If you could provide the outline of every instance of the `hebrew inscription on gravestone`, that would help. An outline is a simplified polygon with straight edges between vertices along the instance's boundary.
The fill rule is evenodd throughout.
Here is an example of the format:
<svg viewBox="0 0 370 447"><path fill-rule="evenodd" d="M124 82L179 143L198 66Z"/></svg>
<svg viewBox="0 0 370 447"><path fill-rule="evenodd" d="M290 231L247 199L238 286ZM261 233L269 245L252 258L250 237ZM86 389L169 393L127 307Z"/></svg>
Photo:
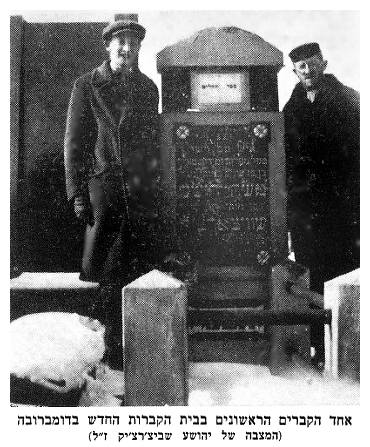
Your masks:
<svg viewBox="0 0 370 447"><path fill-rule="evenodd" d="M176 147L176 177L177 199L176 215L178 227L178 237L183 248L188 251L204 265L251 265L262 266L268 261L270 249L269 181L268 170L268 147L270 139L270 124L261 122L244 125L196 125L184 122L173 125L173 141Z"/></svg>

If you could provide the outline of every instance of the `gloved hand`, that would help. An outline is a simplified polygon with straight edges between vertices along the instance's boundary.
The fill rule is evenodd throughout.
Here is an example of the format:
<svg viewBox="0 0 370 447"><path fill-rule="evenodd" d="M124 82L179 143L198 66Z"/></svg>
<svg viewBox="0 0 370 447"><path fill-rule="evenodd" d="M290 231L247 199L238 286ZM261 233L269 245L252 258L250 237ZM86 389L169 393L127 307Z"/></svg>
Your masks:
<svg viewBox="0 0 370 447"><path fill-rule="evenodd" d="M93 225L93 218L91 206L89 199L85 196L76 196L74 200L74 211L77 218L82 221L91 225Z"/></svg>

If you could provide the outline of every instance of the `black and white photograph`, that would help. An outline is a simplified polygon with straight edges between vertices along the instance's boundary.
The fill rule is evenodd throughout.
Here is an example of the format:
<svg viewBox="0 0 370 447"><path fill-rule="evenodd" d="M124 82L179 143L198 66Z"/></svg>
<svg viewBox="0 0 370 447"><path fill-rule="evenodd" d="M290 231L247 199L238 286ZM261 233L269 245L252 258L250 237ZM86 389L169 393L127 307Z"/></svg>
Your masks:
<svg viewBox="0 0 370 447"><path fill-rule="evenodd" d="M46 6L32 10L14 5L7 13L10 73L9 168L9 265L2 266L10 286L7 320L10 372L6 366L7 405L16 444L49 445L51 441L112 446L137 441L235 443L275 441L283 445L325 443L331 438L338 446L359 439L364 375L363 362L360 387L360 75L365 43L359 32L365 20L361 9L316 8L301 10L300 5L289 2L294 9L263 9L262 5L224 5L178 9L179 5L107 4L101 9Z"/></svg>

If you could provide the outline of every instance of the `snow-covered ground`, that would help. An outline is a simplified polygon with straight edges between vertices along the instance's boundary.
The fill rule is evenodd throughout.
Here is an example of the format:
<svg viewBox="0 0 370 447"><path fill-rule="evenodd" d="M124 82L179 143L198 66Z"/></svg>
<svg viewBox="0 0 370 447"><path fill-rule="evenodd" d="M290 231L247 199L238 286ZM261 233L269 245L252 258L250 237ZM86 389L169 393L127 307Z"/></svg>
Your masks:
<svg viewBox="0 0 370 447"><path fill-rule="evenodd" d="M189 406L198 406L221 405L225 406L238 405L355 405L360 403L360 384L343 380L335 380L323 377L313 371L298 368L286 377L271 376L269 369L264 366L229 363L189 363Z"/></svg>

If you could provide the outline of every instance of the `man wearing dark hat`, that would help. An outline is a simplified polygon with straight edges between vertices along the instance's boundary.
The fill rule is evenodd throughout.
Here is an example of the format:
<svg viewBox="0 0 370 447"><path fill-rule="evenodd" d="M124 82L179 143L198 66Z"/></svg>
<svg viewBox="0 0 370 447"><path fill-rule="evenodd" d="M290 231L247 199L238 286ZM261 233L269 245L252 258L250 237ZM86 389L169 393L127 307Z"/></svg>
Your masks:
<svg viewBox="0 0 370 447"><path fill-rule="evenodd" d="M290 99L284 108L286 131L286 144L289 214L296 260L311 268L312 285L316 290L322 292L323 282L359 267L359 96L356 91L342 84L332 74L324 74L327 64L317 43L309 43L293 49L289 55L293 63L295 72L300 81L294 89Z"/></svg>
<svg viewBox="0 0 370 447"><path fill-rule="evenodd" d="M158 90L155 84L138 69L138 57L141 43L145 35L145 28L133 20L120 20L108 25L103 31L103 39L109 58L100 66L78 78L74 85L69 105L65 138L65 162L67 197L73 202L76 216L86 222L86 227L81 274L82 280L121 284L140 274L143 262L150 263L150 250L148 246L152 242L157 212L157 192L159 160L157 140L158 112Z"/></svg>
<svg viewBox="0 0 370 447"><path fill-rule="evenodd" d="M360 130L359 95L356 91L342 84L332 74L324 74L327 64L317 43L308 43L300 46L292 50L289 55L293 63L295 73L299 80L283 110L285 119L288 202L288 215L296 261L309 267L311 275L311 288L322 294L324 282L359 267L359 134Z"/></svg>

